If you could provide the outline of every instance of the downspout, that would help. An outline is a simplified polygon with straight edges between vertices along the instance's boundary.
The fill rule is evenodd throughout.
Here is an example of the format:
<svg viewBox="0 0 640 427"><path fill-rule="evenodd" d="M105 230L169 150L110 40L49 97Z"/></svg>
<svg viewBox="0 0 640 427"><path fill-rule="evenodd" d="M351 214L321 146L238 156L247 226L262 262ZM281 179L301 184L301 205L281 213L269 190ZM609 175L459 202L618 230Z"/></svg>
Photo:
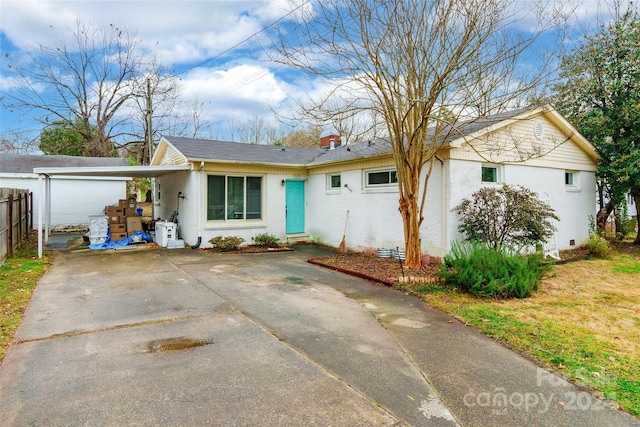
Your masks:
<svg viewBox="0 0 640 427"><path fill-rule="evenodd" d="M441 246L443 253L447 253L446 240L447 215L446 208L446 186L445 165L444 160L437 155L434 157L440 162L441 166Z"/></svg>
<svg viewBox="0 0 640 427"><path fill-rule="evenodd" d="M202 204L201 183L202 177L199 175L204 166L204 162L201 160L196 179L196 184L195 182L196 190L196 204L197 232L197 236L198 236L196 244L191 246L191 249L197 249L201 245L202 237L202 229L201 225L202 221L202 210L201 208Z"/></svg>

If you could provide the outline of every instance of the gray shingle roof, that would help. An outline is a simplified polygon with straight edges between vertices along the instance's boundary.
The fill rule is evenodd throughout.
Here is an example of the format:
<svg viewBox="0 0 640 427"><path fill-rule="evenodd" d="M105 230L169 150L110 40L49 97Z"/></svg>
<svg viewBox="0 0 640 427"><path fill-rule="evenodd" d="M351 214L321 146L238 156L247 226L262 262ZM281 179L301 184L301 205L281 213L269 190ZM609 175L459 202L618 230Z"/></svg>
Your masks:
<svg viewBox="0 0 640 427"><path fill-rule="evenodd" d="M33 173L33 168L50 167L109 167L128 166L127 160L122 158L106 158L92 157L37 155L27 155L8 153L0 153L0 173Z"/></svg>
<svg viewBox="0 0 640 427"><path fill-rule="evenodd" d="M377 139L340 146L332 150L317 148L286 147L213 140L165 136L164 138L190 160L206 160L229 161L248 163L260 163L311 166L326 163L370 157L392 153L390 145L385 139ZM445 141L450 142L462 136L470 134L495 124L503 120L514 117L529 109L521 109L478 119L459 122L453 127L445 128L441 135L445 135Z"/></svg>
<svg viewBox="0 0 640 427"><path fill-rule="evenodd" d="M206 160L233 161L249 163L266 163L300 165L308 164L321 154L324 150L312 148L294 147L285 147L269 145L252 144L224 141L165 136L164 138L190 160Z"/></svg>
<svg viewBox="0 0 640 427"><path fill-rule="evenodd" d="M379 139L337 147L333 150L318 148L290 147L250 144L234 142L176 137L165 137L171 144L190 160L203 160L234 161L246 163L260 163L294 165L310 165L328 162L367 157L389 153L391 148L386 141Z"/></svg>

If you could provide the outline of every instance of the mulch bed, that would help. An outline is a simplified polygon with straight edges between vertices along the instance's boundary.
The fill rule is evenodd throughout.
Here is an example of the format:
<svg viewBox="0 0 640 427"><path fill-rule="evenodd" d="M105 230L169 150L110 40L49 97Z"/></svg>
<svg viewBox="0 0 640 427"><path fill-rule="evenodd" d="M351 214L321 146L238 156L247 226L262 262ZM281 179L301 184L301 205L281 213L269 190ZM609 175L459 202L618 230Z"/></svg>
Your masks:
<svg viewBox="0 0 640 427"><path fill-rule="evenodd" d="M215 248L201 248L201 250L211 253L218 254L241 254L264 253L282 252L289 251L293 251L290 247L283 246L279 247L266 247L254 245L244 245L232 250L223 250Z"/></svg>
<svg viewBox="0 0 640 427"><path fill-rule="evenodd" d="M401 268L399 261L393 258L381 258L369 253L341 253L332 256L312 259L308 262L359 277L389 285L392 285L402 277L408 278L413 281L431 283L438 281L440 264L426 265L419 269L409 269L405 267ZM570 250L560 251L560 260L552 260L557 264L561 264L588 259L589 255L586 248L580 247ZM611 244L615 251L640 257L640 245L635 245L628 243L615 242Z"/></svg>
<svg viewBox="0 0 640 427"><path fill-rule="evenodd" d="M401 277L413 277L436 278L439 267L438 265L426 265L419 269L409 269L401 265L397 259L391 258L380 258L375 255L364 253L344 253L327 257L311 259L309 262L359 277L389 285L394 283Z"/></svg>

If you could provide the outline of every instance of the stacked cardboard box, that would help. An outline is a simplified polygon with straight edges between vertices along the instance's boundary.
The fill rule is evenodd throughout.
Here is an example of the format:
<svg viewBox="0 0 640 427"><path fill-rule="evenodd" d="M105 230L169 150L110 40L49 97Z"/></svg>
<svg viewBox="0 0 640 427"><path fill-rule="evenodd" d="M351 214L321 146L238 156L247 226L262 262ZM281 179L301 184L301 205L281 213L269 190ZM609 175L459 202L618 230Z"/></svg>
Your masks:
<svg viewBox="0 0 640 427"><path fill-rule="evenodd" d="M138 231L143 231L141 217L136 216L137 203L135 199L120 199L118 205L108 206L105 207L105 212L107 216L111 236L111 240L116 241L123 239L133 234Z"/></svg>

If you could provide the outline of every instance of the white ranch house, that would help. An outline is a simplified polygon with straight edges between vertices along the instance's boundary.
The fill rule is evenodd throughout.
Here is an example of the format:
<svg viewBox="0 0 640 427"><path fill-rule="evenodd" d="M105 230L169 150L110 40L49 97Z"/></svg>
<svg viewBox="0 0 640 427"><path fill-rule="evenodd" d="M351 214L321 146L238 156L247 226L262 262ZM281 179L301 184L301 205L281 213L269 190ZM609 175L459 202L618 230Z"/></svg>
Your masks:
<svg viewBox="0 0 640 427"><path fill-rule="evenodd" d="M190 165L189 170L170 173L158 177L155 198L155 218L169 219L174 211L178 212L180 238L190 245L208 247L213 236L240 236L250 243L253 236L264 233L272 234L283 240L303 239L337 247L342 239L347 209L349 213L346 236L347 247L352 250L403 247L403 227L398 208L398 190L395 178L395 167L389 144L383 140L368 141L331 148L306 148L257 145L199 139L163 137L152 160L152 166ZM449 138L437 157L429 183L421 235L423 252L440 257L450 249L452 241L461 239L458 229L459 217L450 210L481 187L503 184L522 185L548 199L560 218L556 237L558 249L571 248L588 239L589 218L595 213L596 188L595 175L598 156L593 146L556 111L548 107L501 114L475 123L460 124L459 131ZM532 157L525 161L520 158L527 155Z"/></svg>

